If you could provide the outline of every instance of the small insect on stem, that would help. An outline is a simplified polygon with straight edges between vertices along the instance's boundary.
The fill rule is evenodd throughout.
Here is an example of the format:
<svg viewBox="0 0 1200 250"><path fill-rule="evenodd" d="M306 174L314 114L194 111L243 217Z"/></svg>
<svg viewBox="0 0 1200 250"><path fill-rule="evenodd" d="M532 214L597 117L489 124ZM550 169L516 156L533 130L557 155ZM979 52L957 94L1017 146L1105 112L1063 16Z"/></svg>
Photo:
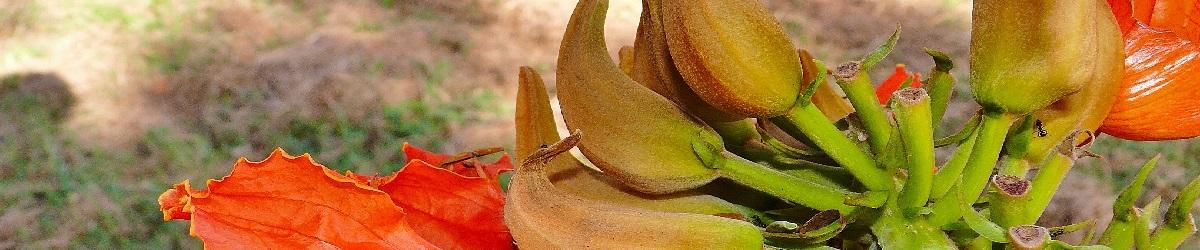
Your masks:
<svg viewBox="0 0 1200 250"><path fill-rule="evenodd" d="M1035 133L1037 137L1044 137L1048 136L1048 132L1045 130L1043 122L1039 119L1035 121Z"/></svg>

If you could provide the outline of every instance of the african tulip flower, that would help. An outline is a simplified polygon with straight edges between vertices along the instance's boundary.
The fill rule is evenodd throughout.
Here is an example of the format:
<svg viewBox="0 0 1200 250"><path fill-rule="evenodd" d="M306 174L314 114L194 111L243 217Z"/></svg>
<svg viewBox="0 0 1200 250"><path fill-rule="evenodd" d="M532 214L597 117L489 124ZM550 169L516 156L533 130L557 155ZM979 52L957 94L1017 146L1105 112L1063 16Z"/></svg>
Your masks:
<svg viewBox="0 0 1200 250"><path fill-rule="evenodd" d="M1200 30L1196 20L1200 18L1200 5L1191 0L1108 0L1124 34L1126 56L1123 83L1116 102L1099 131L1121 138L1135 140L1164 140L1188 138L1200 136L1200 102L1200 62L1197 58L1200 53Z"/></svg>

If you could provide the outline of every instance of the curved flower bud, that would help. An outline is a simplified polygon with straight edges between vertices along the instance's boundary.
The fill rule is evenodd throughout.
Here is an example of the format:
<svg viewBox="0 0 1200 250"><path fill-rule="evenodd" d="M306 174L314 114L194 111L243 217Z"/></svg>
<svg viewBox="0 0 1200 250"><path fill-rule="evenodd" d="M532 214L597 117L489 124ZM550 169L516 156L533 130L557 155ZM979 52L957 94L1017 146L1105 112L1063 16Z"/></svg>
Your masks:
<svg viewBox="0 0 1200 250"><path fill-rule="evenodd" d="M662 1L663 13L670 53L683 78L700 98L723 111L747 117L772 117L781 115L791 108L798 98L801 78L801 67L796 50L782 28L759 0L696 0L692 1ZM650 0L652 7L657 0Z"/></svg>
<svg viewBox="0 0 1200 250"><path fill-rule="evenodd" d="M711 124L737 121L745 118L737 115L726 113L710 105L700 98L685 82L672 60L668 46L666 31L663 22L662 5L657 1L644 1L643 10L635 41L631 64L632 72L630 76L633 80L674 102L690 114L695 115L705 122Z"/></svg>
<svg viewBox="0 0 1200 250"><path fill-rule="evenodd" d="M1031 162L1038 162L1045 158L1051 151L1065 139L1078 132L1084 131L1095 132L1108 115L1116 100L1118 90L1121 84L1120 76L1123 70L1122 53L1106 53L1099 56L1095 63L1094 73L1085 83L1085 87L1080 91L1064 98L1044 109L1033 113L1039 126L1035 129L1033 137L1024 156L1025 160ZM1120 50L1119 44L1104 43L1100 46L1113 46L1108 48L1100 48L1104 51ZM1117 30L1105 29L1106 32L1117 32ZM1107 5L1101 4L1098 8L1103 8Z"/></svg>
<svg viewBox="0 0 1200 250"><path fill-rule="evenodd" d="M705 248L728 249L759 249L763 247L763 236L757 227L747 222L711 215L650 211L584 199L558 189L550 181L547 175L547 166L556 156L565 152L579 143L580 134L576 133L553 145L535 151L517 170L512 180L505 209L504 220L511 230L514 239L521 248L536 249L574 249L589 248L612 249L646 248L659 249L690 249Z"/></svg>
<svg viewBox="0 0 1200 250"><path fill-rule="evenodd" d="M591 169L572 156L568 155L556 158L548 163L544 171L554 186L567 192L584 198L657 211L702 214L735 214L746 219L760 214L750 209L729 202L714 196L692 191L686 191L664 196L645 195L625 187L615 180ZM521 67L516 108L516 153L521 161L544 145L548 145L560 140L547 93L540 76L531 67Z"/></svg>

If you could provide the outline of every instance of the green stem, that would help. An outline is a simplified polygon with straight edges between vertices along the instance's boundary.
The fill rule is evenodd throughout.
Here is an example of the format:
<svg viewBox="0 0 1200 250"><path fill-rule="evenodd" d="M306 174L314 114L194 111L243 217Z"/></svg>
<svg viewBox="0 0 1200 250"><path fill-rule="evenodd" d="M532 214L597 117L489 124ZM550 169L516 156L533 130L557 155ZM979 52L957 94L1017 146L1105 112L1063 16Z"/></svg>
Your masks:
<svg viewBox="0 0 1200 250"><path fill-rule="evenodd" d="M948 56L941 52L936 50L926 49L926 53L933 57L936 66L932 71L927 82L932 104L933 114L933 125L938 125L943 117L946 108L953 95L955 82L954 76L949 71L955 66Z"/></svg>
<svg viewBox="0 0 1200 250"><path fill-rule="evenodd" d="M991 210L990 216L994 222L1004 228L1009 228L1015 226L1022 225L1027 213L1028 197L1030 182L1019 176L1007 175L996 175L991 183L995 192L991 193L992 198L989 202L989 206Z"/></svg>
<svg viewBox="0 0 1200 250"><path fill-rule="evenodd" d="M1045 164L1043 163L1032 181L1029 197L1029 204L1026 217L1022 224L1032 224L1036 222L1044 212L1061 183L1073 165L1073 159L1069 156L1058 153L1053 153Z"/></svg>
<svg viewBox="0 0 1200 250"><path fill-rule="evenodd" d="M837 82L841 87L854 108L858 116L861 120L868 134L868 141L872 148L872 151L878 154L886 147L891 135L891 124L888 119L887 115L876 96L872 85L869 78L865 72L858 72L856 68L854 74L850 75L849 72L837 72ZM851 76L848 78L843 78L843 76Z"/></svg>
<svg viewBox="0 0 1200 250"><path fill-rule="evenodd" d="M1113 216L1107 228L1104 230L1099 239L1100 244L1112 247L1115 249L1128 249L1132 247L1135 241L1135 223L1139 223L1140 215L1136 211L1135 203L1141 195L1143 190L1145 181L1156 166L1162 154L1159 154L1147 161L1141 168L1130 184L1124 188L1114 201L1113 208Z"/></svg>
<svg viewBox="0 0 1200 250"><path fill-rule="evenodd" d="M939 124L944 115L945 110L952 95L954 82L953 76L947 72L935 71L930 80L931 84L930 93L933 102L932 105L933 111L932 118L935 125Z"/></svg>
<svg viewBox="0 0 1200 250"><path fill-rule="evenodd" d="M813 104L795 107L783 116L772 118L770 120L789 133L799 132L811 139L815 145L831 157L836 162L848 171L869 190L891 190L891 178L883 169L878 168L874 159L860 149L829 121L825 117Z"/></svg>
<svg viewBox="0 0 1200 250"><path fill-rule="evenodd" d="M1183 188L1166 211L1164 223L1156 229L1150 240L1151 249L1171 249L1176 248L1182 244L1187 238L1197 231L1195 220L1191 212L1193 206L1200 195L1200 175Z"/></svg>
<svg viewBox="0 0 1200 250"><path fill-rule="evenodd" d="M1005 157L998 173L1000 174L1020 176L1026 176L1031 168L1031 164L1022 157L1014 156L1010 155L1010 156Z"/></svg>
<svg viewBox="0 0 1200 250"><path fill-rule="evenodd" d="M1032 143L1036 118L1031 115L1027 115L1018 123L1016 127L1012 128L1004 143L1004 152L1006 156L998 172L1001 174L1025 177L1030 170L1030 162L1023 160L1028 153L1030 144Z"/></svg>
<svg viewBox="0 0 1200 250"><path fill-rule="evenodd" d="M934 142L936 147L941 147L953 144L961 143L968 138L967 137L975 135L980 123L981 117L982 115L977 113L970 118L962 128L953 134L942 138L936 139ZM970 139L973 140L974 136Z"/></svg>
<svg viewBox="0 0 1200 250"><path fill-rule="evenodd" d="M1197 231L1195 224L1194 219L1188 219L1190 220L1185 227L1176 228L1174 227L1166 227L1162 226L1153 232L1154 234L1150 240L1150 247L1147 249L1177 249L1186 240Z"/></svg>
<svg viewBox="0 0 1200 250"><path fill-rule="evenodd" d="M762 137L751 120L746 119L727 122L712 122L708 123L721 137L726 144L727 149L755 161L761 161L768 160L776 155L772 149L761 141Z"/></svg>
<svg viewBox="0 0 1200 250"><path fill-rule="evenodd" d="M897 193L889 191L889 196L877 220L873 222L870 228L880 246L889 249L954 249L954 243L945 232L923 220L918 220L905 219L903 210L899 208Z"/></svg>
<svg viewBox="0 0 1200 250"><path fill-rule="evenodd" d="M984 115L970 159L957 186L963 194L966 204L972 204L977 200L987 183L994 169L1009 128L1013 123L1014 117L1009 114L988 112ZM937 226L943 226L956 220L962 215L958 210L959 196L948 196L933 205L934 212L930 217L930 221Z"/></svg>
<svg viewBox="0 0 1200 250"><path fill-rule="evenodd" d="M1156 196L1152 201L1145 206L1137 216L1138 218L1137 223L1134 224L1134 239L1135 247L1139 249L1156 249L1151 247L1152 244L1151 237L1152 228L1159 223L1157 223L1156 219L1159 214L1159 209L1161 206L1162 199L1160 196Z"/></svg>
<svg viewBox="0 0 1200 250"><path fill-rule="evenodd" d="M1164 226L1175 228L1181 228L1195 225L1188 225L1193 223L1193 218L1191 211L1197 199L1200 198L1200 176L1197 176L1186 186L1182 189L1167 210L1165 219Z"/></svg>
<svg viewBox="0 0 1200 250"><path fill-rule="evenodd" d="M899 127L900 136L907 151L908 178L902 189L899 198L899 205L901 209L906 211L913 208L924 207L930 195L935 164L935 159L933 139L932 112L928 96L923 89L915 88L908 88L897 92L893 106Z"/></svg>
<svg viewBox="0 0 1200 250"><path fill-rule="evenodd" d="M835 167L800 159L794 159L781 157L777 157L775 160L768 162L770 166L787 174L801 178L810 180L816 183L843 190L850 190L851 186L856 186L854 182L854 177L842 168Z"/></svg>
<svg viewBox="0 0 1200 250"><path fill-rule="evenodd" d="M980 132L976 140L973 151L967 166L964 170L964 174L962 178L962 188L964 196L967 197L969 202L973 203L986 185L998 159L1006 134L1014 119L1013 116L1006 114L985 114L981 125Z"/></svg>
<svg viewBox="0 0 1200 250"><path fill-rule="evenodd" d="M1114 249L1131 249L1135 243L1135 223L1140 223L1141 216L1135 212L1134 208L1130 207L1123 215L1114 215L1114 218L1107 227L1099 240L1099 244L1108 246Z"/></svg>
<svg viewBox="0 0 1200 250"><path fill-rule="evenodd" d="M974 147L976 138L978 133L971 133L969 137L955 149L956 151L934 176L933 184L931 192L931 199L937 200L943 198L954 184L958 182L964 169L967 164Z"/></svg>
<svg viewBox="0 0 1200 250"><path fill-rule="evenodd" d="M724 176L736 182L785 200L797 203L818 210L837 210L845 214L852 211L853 207L843 204L844 197L853 193L824 186L808 180L798 178L752 162L726 151L722 153L723 160L715 166Z"/></svg>

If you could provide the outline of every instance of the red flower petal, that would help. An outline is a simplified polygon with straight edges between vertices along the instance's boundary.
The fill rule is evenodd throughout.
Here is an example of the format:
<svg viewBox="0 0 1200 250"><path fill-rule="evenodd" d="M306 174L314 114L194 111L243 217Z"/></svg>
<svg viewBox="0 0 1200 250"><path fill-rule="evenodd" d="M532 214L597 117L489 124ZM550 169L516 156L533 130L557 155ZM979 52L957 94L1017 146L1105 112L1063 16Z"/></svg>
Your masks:
<svg viewBox="0 0 1200 250"><path fill-rule="evenodd" d="M916 72L912 73L912 82L910 87L916 88L920 88L922 85L921 78L921 74Z"/></svg>
<svg viewBox="0 0 1200 250"><path fill-rule="evenodd" d="M909 78L909 75L904 64L897 64L894 73L882 82L876 89L877 98L881 105L886 105L890 99L893 93L899 90L904 81Z"/></svg>

